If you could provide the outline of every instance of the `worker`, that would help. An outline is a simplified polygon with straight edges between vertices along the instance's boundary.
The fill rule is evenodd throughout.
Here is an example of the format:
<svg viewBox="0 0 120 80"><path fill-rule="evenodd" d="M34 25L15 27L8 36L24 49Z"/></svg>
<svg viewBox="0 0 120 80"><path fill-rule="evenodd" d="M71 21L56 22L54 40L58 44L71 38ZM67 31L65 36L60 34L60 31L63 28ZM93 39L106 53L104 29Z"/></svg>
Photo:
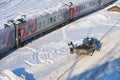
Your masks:
<svg viewBox="0 0 120 80"><path fill-rule="evenodd" d="M94 39L92 38L88 38L88 44L90 47L93 43Z"/></svg>
<svg viewBox="0 0 120 80"><path fill-rule="evenodd" d="M68 44L70 51L70 53L73 54L73 50L74 46L73 48L73 43L71 42L69 43Z"/></svg>
<svg viewBox="0 0 120 80"><path fill-rule="evenodd" d="M84 37L83 44L87 44L85 45L90 46L93 44L94 39L89 37L85 38Z"/></svg>

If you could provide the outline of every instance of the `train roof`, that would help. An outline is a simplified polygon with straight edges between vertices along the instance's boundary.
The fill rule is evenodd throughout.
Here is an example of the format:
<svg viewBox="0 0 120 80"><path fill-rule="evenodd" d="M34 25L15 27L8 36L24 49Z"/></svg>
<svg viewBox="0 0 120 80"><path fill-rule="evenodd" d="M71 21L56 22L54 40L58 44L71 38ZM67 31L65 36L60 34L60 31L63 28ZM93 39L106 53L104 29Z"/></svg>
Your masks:
<svg viewBox="0 0 120 80"><path fill-rule="evenodd" d="M0 30L3 30L8 27L14 27L12 23L4 22L0 22Z"/></svg>
<svg viewBox="0 0 120 80"><path fill-rule="evenodd" d="M5 28L4 23L5 25L6 21L1 21L0 24L0 30L4 29Z"/></svg>
<svg viewBox="0 0 120 80"><path fill-rule="evenodd" d="M53 7L49 7L48 9L44 10L42 10L42 11L38 9L39 10L30 11L26 13L22 13L26 15L26 19L28 19L28 20L38 16L45 16L49 14L51 14L57 12L61 9L65 8L69 8L70 4L68 3L72 2L75 6L76 5L80 3L80 0L76 0L74 3L73 0L68 0L70 1L66 0L63 2L61 2L57 4L57 5ZM81 0L81 3L86 2L91 0ZM66 5L67 5L67 6L66 7Z"/></svg>
<svg viewBox="0 0 120 80"><path fill-rule="evenodd" d="M53 13L57 13L59 11L63 9L69 9L68 6L67 6L62 3L57 5L55 6L57 7L49 7L48 9L44 10L42 10L42 11L38 9L39 10L30 11L26 13L21 13L17 16L14 18L14 20L17 24L17 20L23 18L23 16L22 16L23 14L26 21L32 19L36 18L37 17L43 17L49 15Z"/></svg>

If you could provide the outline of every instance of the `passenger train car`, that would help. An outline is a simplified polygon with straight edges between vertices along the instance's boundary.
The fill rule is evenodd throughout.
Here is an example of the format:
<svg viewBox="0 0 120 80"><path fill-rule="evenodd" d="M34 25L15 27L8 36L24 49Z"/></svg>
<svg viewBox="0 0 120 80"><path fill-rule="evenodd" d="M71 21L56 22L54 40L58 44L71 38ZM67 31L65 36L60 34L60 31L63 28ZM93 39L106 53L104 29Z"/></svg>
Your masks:
<svg viewBox="0 0 120 80"><path fill-rule="evenodd" d="M81 0L80 2L76 3L73 4L73 2L67 3L63 3L62 5L56 6L57 7L46 9L48 10L40 11L38 10L31 13L22 15L13 19L7 21L3 26L1 24L0 26L2 26L2 29L0 29L0 54L4 53L5 52L14 47L18 48L19 47L20 47L23 42L31 38L48 30L55 27L65 23L66 22L71 21L69 20L76 19L78 17L88 13L94 10L95 10L99 9L108 4L116 0Z"/></svg>

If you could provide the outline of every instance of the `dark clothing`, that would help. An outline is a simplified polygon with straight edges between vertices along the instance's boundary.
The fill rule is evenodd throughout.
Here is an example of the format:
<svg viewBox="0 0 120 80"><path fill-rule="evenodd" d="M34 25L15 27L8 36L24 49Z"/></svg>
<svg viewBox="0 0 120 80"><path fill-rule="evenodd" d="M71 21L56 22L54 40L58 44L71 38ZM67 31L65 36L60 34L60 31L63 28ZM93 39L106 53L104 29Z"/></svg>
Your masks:
<svg viewBox="0 0 120 80"><path fill-rule="evenodd" d="M93 38L89 38L88 40L89 44L90 47L93 43L94 39Z"/></svg>
<svg viewBox="0 0 120 80"><path fill-rule="evenodd" d="M73 54L74 52L74 48L73 50L74 46L73 48L73 43L71 42L69 43L68 44L70 51L70 53Z"/></svg>

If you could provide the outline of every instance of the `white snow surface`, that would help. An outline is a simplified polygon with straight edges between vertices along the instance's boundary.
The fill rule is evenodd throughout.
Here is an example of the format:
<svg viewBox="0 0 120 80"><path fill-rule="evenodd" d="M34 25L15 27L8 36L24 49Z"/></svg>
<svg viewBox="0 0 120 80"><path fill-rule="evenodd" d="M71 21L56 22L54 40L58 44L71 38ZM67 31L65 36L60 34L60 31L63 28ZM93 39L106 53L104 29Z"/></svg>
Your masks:
<svg viewBox="0 0 120 80"><path fill-rule="evenodd" d="M15 76L19 76L23 75L27 80L120 80L120 21L120 13L118 12L108 12L107 9L112 6L115 5L120 5L120 0L117 1L117 2L110 6L102 10L93 13L87 16L81 18L63 27L41 37L31 42L24 47L18 49L13 52L12 52L7 56L0 60L0 69L1 73L0 77L4 73L1 71L7 70L9 71L7 76L11 76L14 78L9 80L13 80L17 77ZM89 56L85 55L85 56L80 55L72 54L69 53L69 49L67 45L68 42L73 41L74 44L79 43L77 44L81 44L83 39L84 38L88 36L92 37L96 37L97 39L101 39L108 30L110 30L115 24L115 27L101 40L102 44L101 52L97 51L92 55L94 56ZM19 79L21 78L17 79L15 80L21 80ZM51 0L47 0L45 1L49 1Z"/></svg>
<svg viewBox="0 0 120 80"><path fill-rule="evenodd" d="M22 77L20 77L16 75L12 72L9 70L5 70L1 72L0 76L0 80L25 80L25 78L22 74L21 76Z"/></svg>

